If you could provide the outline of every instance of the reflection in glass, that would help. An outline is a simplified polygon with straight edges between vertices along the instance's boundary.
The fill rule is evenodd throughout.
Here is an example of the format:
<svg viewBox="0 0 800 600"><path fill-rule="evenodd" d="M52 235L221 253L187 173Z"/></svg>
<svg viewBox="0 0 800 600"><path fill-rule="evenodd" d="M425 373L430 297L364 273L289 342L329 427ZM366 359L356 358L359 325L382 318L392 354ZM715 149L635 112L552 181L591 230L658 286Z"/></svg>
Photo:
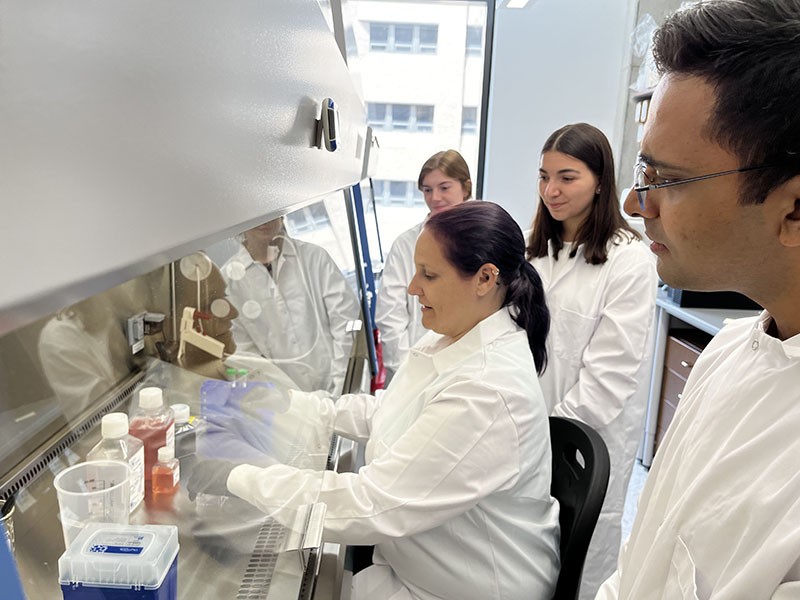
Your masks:
<svg viewBox="0 0 800 600"><path fill-rule="evenodd" d="M64 414L69 419L73 419L110 389L129 375L134 365L132 353L127 340L124 324L127 318L152 306L150 293L147 283L140 279L136 279L78 303L58 313L45 324L39 337L38 353L44 373Z"/></svg>
<svg viewBox="0 0 800 600"><path fill-rule="evenodd" d="M281 217L243 233L242 247L221 267L228 284L228 297L233 304L239 307L240 315L233 323L233 335L239 350L268 358L281 368L305 391L321 389L340 394L352 346L352 336L347 330L347 323L359 317L359 306L356 298L336 264L322 247L290 237Z"/></svg>

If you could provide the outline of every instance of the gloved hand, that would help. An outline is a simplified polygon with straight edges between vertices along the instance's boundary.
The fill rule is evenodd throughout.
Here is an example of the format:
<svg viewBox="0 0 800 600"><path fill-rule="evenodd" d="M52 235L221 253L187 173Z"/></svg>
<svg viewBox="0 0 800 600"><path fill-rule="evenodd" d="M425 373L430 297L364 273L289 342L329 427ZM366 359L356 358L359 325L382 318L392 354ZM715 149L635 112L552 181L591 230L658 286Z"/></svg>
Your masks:
<svg viewBox="0 0 800 600"><path fill-rule="evenodd" d="M201 493L222 496L230 496L234 495L227 489L227 480L230 473L238 464L230 461L215 459L204 459L197 462L193 465L188 481L186 485L190 500L193 502L197 494Z"/></svg>

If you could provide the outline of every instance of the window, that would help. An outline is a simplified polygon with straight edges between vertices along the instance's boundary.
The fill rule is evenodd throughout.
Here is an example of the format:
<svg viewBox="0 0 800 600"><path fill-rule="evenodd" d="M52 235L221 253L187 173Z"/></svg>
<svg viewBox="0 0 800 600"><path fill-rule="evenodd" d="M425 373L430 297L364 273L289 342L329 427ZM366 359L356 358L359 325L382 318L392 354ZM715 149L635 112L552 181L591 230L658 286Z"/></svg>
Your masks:
<svg viewBox="0 0 800 600"><path fill-rule="evenodd" d="M370 51L384 51L388 49L389 45L389 26L384 24L374 23L370 23Z"/></svg>
<svg viewBox="0 0 800 600"><path fill-rule="evenodd" d="M323 202L319 202L310 206L299 209L287 215L287 225L293 233L303 233L315 231L321 228L329 227L331 223L328 214L326 206Z"/></svg>
<svg viewBox="0 0 800 600"><path fill-rule="evenodd" d="M400 24L394 26L394 52L401 52L410 53L413 51L414 43L414 27L410 25L398 25Z"/></svg>
<svg viewBox="0 0 800 600"><path fill-rule="evenodd" d="M422 131L429 132L433 130L433 122L434 106L421 106L419 105L415 107L416 123L417 131Z"/></svg>
<svg viewBox="0 0 800 600"><path fill-rule="evenodd" d="M477 107L465 107L462 108L462 134L473 134L477 133Z"/></svg>
<svg viewBox="0 0 800 600"><path fill-rule="evenodd" d="M483 26L467 26L466 35L466 54L469 56L480 56L483 46Z"/></svg>
<svg viewBox="0 0 800 600"><path fill-rule="evenodd" d="M420 53L436 53L438 40L438 26L432 25L428 25L426 26L419 26L419 44L418 48Z"/></svg>
<svg viewBox="0 0 800 600"><path fill-rule="evenodd" d="M430 25L395 23L380 23L370 22L369 26L370 38L370 51L383 52L430 54L436 53L438 41L438 25Z"/></svg>
<svg viewBox="0 0 800 600"><path fill-rule="evenodd" d="M385 206L407 206L424 205L424 199L422 193L417 187L417 181L383 180L372 180L373 188L375 196L375 200Z"/></svg>
<svg viewBox="0 0 800 600"><path fill-rule="evenodd" d="M387 109L389 105L382 103L368 103L368 123L375 128L382 128L387 117Z"/></svg>
<svg viewBox="0 0 800 600"><path fill-rule="evenodd" d="M423 220L428 211L416 183L422 163L435 151L450 148L460 151L470 168L476 197L481 179L480 158L486 144L481 137L483 104L488 91L483 84L492 50L486 40L495 10L495 3L487 0L348 0L347 5L357 43L350 48L355 52L370 126L380 144L370 173L375 202L375 215L380 233L381 246L386 254L397 236Z"/></svg>
<svg viewBox="0 0 800 600"><path fill-rule="evenodd" d="M431 132L433 128L434 107L429 105L386 104L382 103L368 103L368 121L370 126L377 130L390 131L404 131Z"/></svg>

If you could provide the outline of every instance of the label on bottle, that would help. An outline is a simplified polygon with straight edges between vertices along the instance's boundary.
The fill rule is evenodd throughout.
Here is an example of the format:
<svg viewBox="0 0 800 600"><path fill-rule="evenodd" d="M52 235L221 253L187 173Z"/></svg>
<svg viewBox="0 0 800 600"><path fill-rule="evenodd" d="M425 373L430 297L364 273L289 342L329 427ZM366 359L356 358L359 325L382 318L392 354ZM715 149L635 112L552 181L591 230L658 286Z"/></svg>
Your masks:
<svg viewBox="0 0 800 600"><path fill-rule="evenodd" d="M145 486L144 449L142 445L139 450L128 458L128 463L131 470L130 503L131 514L144 498Z"/></svg>
<svg viewBox="0 0 800 600"><path fill-rule="evenodd" d="M171 447L174 452L175 446L175 426L173 421L170 425L166 431L165 438L165 445Z"/></svg>
<svg viewBox="0 0 800 600"><path fill-rule="evenodd" d="M178 461L175 461L175 463L173 471L173 487L175 487L179 484L180 476L180 466Z"/></svg>

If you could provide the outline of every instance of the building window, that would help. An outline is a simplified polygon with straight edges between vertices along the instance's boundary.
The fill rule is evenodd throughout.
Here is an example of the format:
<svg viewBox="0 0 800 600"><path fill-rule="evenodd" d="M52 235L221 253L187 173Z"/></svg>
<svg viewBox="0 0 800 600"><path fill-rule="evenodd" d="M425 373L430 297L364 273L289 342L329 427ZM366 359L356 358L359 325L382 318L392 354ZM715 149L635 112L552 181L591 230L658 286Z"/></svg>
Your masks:
<svg viewBox="0 0 800 600"><path fill-rule="evenodd" d="M425 54L431 54L436 53L438 41L438 25L429 25L394 23L377 23L371 22L369 26L370 38L370 51Z"/></svg>
<svg viewBox="0 0 800 600"><path fill-rule="evenodd" d="M368 103L368 122L375 130L394 131L432 132L433 128L434 107L429 105L386 104L382 103Z"/></svg>
<svg viewBox="0 0 800 600"><path fill-rule="evenodd" d="M330 226L330 221L325 203L321 201L309 206L295 211L286 215L289 229L293 233L304 233L313 231Z"/></svg>
<svg viewBox="0 0 800 600"><path fill-rule="evenodd" d="M473 134L477 133L477 107L465 107L462 108L462 134Z"/></svg>
<svg viewBox="0 0 800 600"><path fill-rule="evenodd" d="M418 36L419 40L418 44L419 52L430 54L436 53L438 41L438 26L434 25L420 25L418 28Z"/></svg>
<svg viewBox="0 0 800 600"><path fill-rule="evenodd" d="M385 180L372 180L375 201L387 206L396 205L409 206L424 205L424 199L422 193L417 187L417 181Z"/></svg>
<svg viewBox="0 0 800 600"><path fill-rule="evenodd" d="M469 56L480 56L483 48L483 26L467 26L466 37L466 54Z"/></svg>
<svg viewBox="0 0 800 600"><path fill-rule="evenodd" d="M370 23L370 51L386 51L389 46L389 26L384 24L376 23Z"/></svg>

